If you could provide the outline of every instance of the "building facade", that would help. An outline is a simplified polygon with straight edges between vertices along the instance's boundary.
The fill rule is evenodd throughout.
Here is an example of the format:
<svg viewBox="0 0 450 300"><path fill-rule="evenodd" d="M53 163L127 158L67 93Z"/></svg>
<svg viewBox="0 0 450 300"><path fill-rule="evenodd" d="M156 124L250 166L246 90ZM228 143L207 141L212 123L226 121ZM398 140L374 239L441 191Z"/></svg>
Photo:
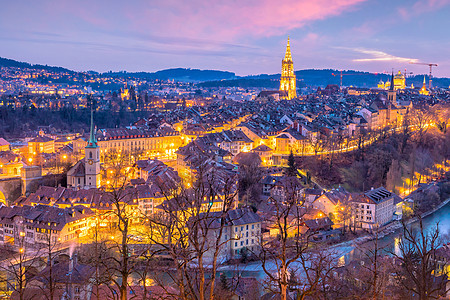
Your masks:
<svg viewBox="0 0 450 300"><path fill-rule="evenodd" d="M394 199L395 195L382 187L360 194L352 196L354 222L355 227L371 230L384 225L393 220L394 212L396 211L396 207L394 204Z"/></svg>

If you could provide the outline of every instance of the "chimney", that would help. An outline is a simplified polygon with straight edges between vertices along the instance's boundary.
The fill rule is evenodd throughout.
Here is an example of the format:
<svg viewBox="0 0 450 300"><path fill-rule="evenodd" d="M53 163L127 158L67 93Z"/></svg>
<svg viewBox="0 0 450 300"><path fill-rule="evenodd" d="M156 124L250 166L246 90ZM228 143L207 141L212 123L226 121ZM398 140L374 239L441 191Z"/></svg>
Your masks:
<svg viewBox="0 0 450 300"><path fill-rule="evenodd" d="M74 257L72 257L74 256L70 257L69 262L68 274L71 274L73 270L74 264Z"/></svg>
<svg viewBox="0 0 450 300"><path fill-rule="evenodd" d="M71 274L72 274L74 267L77 263L77 253L73 253L71 257L70 256L69 264L69 268L68 273Z"/></svg>

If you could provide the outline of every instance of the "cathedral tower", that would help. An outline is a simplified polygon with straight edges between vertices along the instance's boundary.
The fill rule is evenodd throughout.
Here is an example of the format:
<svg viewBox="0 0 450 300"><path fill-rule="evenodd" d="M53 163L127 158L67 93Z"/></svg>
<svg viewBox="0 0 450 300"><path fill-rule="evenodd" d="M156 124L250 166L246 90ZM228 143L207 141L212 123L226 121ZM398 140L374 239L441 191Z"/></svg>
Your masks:
<svg viewBox="0 0 450 300"><path fill-rule="evenodd" d="M90 135L89 140L85 149L85 188L96 188L100 187L100 157L99 159L100 150L95 136L93 120L93 111L91 111L91 122Z"/></svg>
<svg viewBox="0 0 450 300"><path fill-rule="evenodd" d="M280 92L285 92L280 94L280 98L286 100L290 100L296 97L296 77L294 73L293 61L292 59L290 47L290 41L288 36L287 46L285 56L282 62L282 67L280 83Z"/></svg>
<svg viewBox="0 0 450 300"><path fill-rule="evenodd" d="M388 105L392 105L392 104L396 105L396 98L397 94L394 85L394 75L392 71L391 82L391 84L387 94Z"/></svg>

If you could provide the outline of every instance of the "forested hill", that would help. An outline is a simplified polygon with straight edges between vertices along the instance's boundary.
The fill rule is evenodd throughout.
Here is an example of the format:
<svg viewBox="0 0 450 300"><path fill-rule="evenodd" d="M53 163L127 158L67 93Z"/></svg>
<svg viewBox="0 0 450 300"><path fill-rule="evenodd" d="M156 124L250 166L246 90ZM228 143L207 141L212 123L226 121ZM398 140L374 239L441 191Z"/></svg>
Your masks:
<svg viewBox="0 0 450 300"><path fill-rule="evenodd" d="M91 71L87 72L94 76L117 77L133 79L134 78L140 78L150 80L169 80L198 83L202 86L207 87L251 87L276 88L279 84L280 74L263 74L244 76L237 76L233 72L217 70L205 70L185 68L174 68L151 72L125 72L127 71L99 73ZM297 81L297 87L311 86L316 87L320 86L324 87L330 84L340 84L340 71L331 69L307 69L296 71ZM390 74L380 74L350 70L343 71L342 82L343 86L351 86L371 88L376 87L380 80L385 81L390 80ZM34 69L41 69L55 72L59 72L84 74L61 67L33 64L0 57L0 67L10 67ZM417 87L421 87L423 82L424 75L418 74L407 78L406 83L409 87L412 84ZM433 78L433 86L437 87L448 88L450 85L450 78ZM425 75L426 82L428 82L428 75Z"/></svg>
<svg viewBox="0 0 450 300"><path fill-rule="evenodd" d="M0 57L0 67L7 67L24 68L40 70L44 70L56 72L65 72L74 73L74 71L61 67L52 66L36 64L32 64L24 62L21 62L14 60Z"/></svg>
<svg viewBox="0 0 450 300"><path fill-rule="evenodd" d="M236 78L235 73L226 71L212 70L206 70L183 68L176 68L172 69L161 70L156 72L110 72L103 74L111 76L128 77L134 77L148 79L171 80L189 82L202 82L206 81L227 80Z"/></svg>
<svg viewBox="0 0 450 300"><path fill-rule="evenodd" d="M306 69L295 71L298 87L309 86L317 87L319 86L324 87L330 84L340 85L341 75L339 70L325 69ZM228 87L232 86L245 87L255 87L274 88L279 84L280 74L261 74L242 77L230 80L213 81L201 83L202 86L209 87ZM391 75L387 74L381 74L365 72L350 70L342 71L342 86L350 86L371 88L376 87L381 80L385 82L390 80ZM406 77L406 85L410 87L412 83L415 87L421 87L423 83L424 75L428 85L428 75L421 74L412 76ZM450 78L433 78L433 86L437 87L448 88L450 84Z"/></svg>

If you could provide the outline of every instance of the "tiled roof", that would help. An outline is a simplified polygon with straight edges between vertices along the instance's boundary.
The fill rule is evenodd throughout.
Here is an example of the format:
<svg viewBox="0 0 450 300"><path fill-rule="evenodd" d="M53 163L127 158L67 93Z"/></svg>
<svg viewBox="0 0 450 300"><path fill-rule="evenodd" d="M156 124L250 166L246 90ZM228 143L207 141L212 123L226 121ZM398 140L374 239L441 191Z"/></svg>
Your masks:
<svg viewBox="0 0 450 300"><path fill-rule="evenodd" d="M34 143L43 143L52 141L54 140L50 138L45 136L41 136L37 137L29 141L29 142Z"/></svg>

